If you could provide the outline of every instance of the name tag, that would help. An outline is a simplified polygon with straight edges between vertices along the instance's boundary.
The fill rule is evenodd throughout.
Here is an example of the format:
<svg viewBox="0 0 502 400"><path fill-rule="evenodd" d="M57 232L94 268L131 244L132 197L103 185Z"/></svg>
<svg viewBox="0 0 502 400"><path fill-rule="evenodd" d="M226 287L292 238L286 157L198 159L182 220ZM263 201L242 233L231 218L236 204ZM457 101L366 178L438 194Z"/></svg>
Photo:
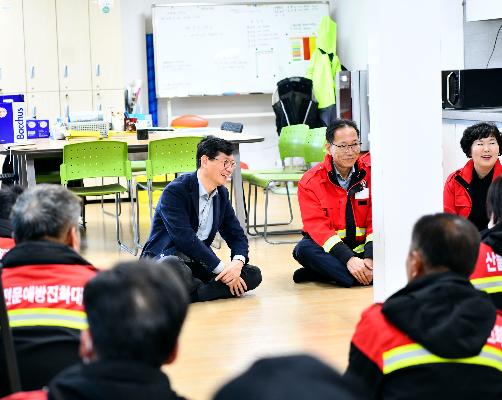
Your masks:
<svg viewBox="0 0 502 400"><path fill-rule="evenodd" d="M355 199L368 199L369 197L369 190L368 188L364 188L362 191L355 193Z"/></svg>

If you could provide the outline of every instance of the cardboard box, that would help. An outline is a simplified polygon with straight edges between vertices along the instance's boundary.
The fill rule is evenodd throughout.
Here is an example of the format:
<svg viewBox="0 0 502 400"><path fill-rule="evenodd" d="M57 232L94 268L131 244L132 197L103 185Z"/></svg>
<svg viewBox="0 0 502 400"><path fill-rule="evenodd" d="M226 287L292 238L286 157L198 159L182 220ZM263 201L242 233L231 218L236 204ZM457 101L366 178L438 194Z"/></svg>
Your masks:
<svg viewBox="0 0 502 400"><path fill-rule="evenodd" d="M19 143L27 141L26 122L25 120L26 114L25 102L0 102L0 143Z"/></svg>
<svg viewBox="0 0 502 400"><path fill-rule="evenodd" d="M27 138L29 139L50 138L50 129L49 120L26 120L27 134Z"/></svg>

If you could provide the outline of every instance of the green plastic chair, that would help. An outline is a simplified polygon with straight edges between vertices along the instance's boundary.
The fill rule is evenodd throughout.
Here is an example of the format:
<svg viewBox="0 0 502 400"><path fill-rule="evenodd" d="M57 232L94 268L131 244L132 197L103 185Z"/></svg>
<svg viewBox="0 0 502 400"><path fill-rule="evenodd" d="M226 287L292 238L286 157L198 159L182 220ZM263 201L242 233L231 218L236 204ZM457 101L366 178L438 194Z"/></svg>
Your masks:
<svg viewBox="0 0 502 400"><path fill-rule="evenodd" d="M167 179L163 182L153 182L153 178L160 175L177 174L177 173L194 171L196 167L196 156L197 146L202 139L202 136L189 136L185 137L176 137L150 141L148 147L148 158L146 161L146 174L147 180L146 185L139 182L136 185L137 190L146 190L148 195L150 220L153 216L153 191L163 190L169 182ZM136 244L140 247L139 238L139 207L137 210L137 222L138 240Z"/></svg>
<svg viewBox="0 0 502 400"><path fill-rule="evenodd" d="M283 169L275 172L260 172L247 175L245 179L249 184L248 199L248 211L247 232L251 235L258 235L263 236L266 242L271 244L290 243L294 243L297 241L273 241L269 239L269 235L281 235L302 232L298 230L290 230L268 231L269 226L280 226L289 225L293 220L293 213L289 188L289 182L297 183L301 178L304 172L295 170L291 171L284 168L284 159L291 157L305 157L305 142L309 129L307 125L303 124L286 126L282 129L279 139L279 149L281 160L283 164ZM269 195L272 185L277 183L285 183L290 216L288 222L283 222L271 224L268 221L268 209ZM257 224L257 187L263 188L265 192L265 208L264 222L261 226ZM254 186L254 212L253 227L254 233L250 231L251 207L251 194ZM262 231L257 230L258 227L263 227Z"/></svg>
<svg viewBox="0 0 502 400"><path fill-rule="evenodd" d="M136 256L138 247L128 247L122 241L120 230L120 194L127 192L132 200L131 182L132 178L131 164L128 158L128 150L127 143L115 141L92 141L65 145L63 149L63 163L60 168L61 183L66 186L69 181L88 178L125 177L127 181L127 189L118 183L95 186L68 188L80 197L93 196L115 195L116 238L121 250L125 250ZM133 232L134 243L136 243L137 234L135 220L135 208L131 203L131 220ZM83 210L85 214L85 204Z"/></svg>
<svg viewBox="0 0 502 400"><path fill-rule="evenodd" d="M305 142L305 149L304 158L306 163L311 164L315 162L321 162L324 160L326 153L325 149L326 137L326 126L321 128L317 128L309 129Z"/></svg>

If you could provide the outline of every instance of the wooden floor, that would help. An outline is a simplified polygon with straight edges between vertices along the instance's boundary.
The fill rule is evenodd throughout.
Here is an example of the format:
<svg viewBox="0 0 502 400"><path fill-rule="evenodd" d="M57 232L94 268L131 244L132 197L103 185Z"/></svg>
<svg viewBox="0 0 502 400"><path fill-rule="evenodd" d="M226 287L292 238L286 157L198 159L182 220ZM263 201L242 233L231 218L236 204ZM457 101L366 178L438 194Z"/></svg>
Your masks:
<svg viewBox="0 0 502 400"><path fill-rule="evenodd" d="M348 289L315 283L293 284L292 273L298 267L291 255L294 244L269 245L260 238L250 238L250 263L261 267L264 281L261 286L241 299L222 300L192 305L181 336L179 357L174 364L165 368L177 393L192 399L210 399L216 389L229 378L239 373L260 357L302 352L314 353L341 371L346 367L350 340L362 310L372 303L372 289L359 287ZM83 235L83 255L99 268L110 268L116 261L135 258L117 249L113 217L103 214L100 205L94 204L87 207L87 230ZM285 196L273 195L271 202L272 217L276 220L287 216L287 204ZM141 230L144 239L148 231L146 207L141 212L142 221ZM126 221L130 206L125 204L122 217L124 234L129 232L130 226ZM224 245L221 250L215 250L224 260L228 259L229 251ZM299 215L296 197L294 197L294 214L298 221ZM105 204L105 209L113 211L113 204ZM298 234L289 239L299 238ZM259 205L264 204L260 198Z"/></svg>

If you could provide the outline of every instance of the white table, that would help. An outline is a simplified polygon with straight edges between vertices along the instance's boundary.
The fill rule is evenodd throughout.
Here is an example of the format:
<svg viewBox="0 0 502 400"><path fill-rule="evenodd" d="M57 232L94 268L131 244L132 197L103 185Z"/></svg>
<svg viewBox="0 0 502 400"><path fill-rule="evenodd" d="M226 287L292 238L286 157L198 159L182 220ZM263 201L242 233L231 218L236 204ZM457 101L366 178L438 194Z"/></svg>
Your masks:
<svg viewBox="0 0 502 400"><path fill-rule="evenodd" d="M235 160L237 166L233 174L233 185L235 200L235 209L236 215L243 229L245 229L245 215L244 196L242 188L242 178L240 166L240 158L239 145L242 143L255 143L264 141L264 137L226 131L210 128L192 128L190 129L179 129L172 131L150 132L149 140L137 140L136 135L126 136L115 136L109 139L101 139L106 140L122 141L127 143L129 153L137 153L146 152L148 148L148 144L151 140L155 140L173 137L188 136L207 136L212 135L227 140L232 143L234 149L233 153ZM36 185L34 160L37 158L44 158L52 156L62 156L64 145L84 140L91 141L97 139L89 138L70 141L64 140L38 139L33 140L31 145L27 146L5 145L0 145L0 154L10 154L13 156L14 170L18 175L20 185L27 187Z"/></svg>

